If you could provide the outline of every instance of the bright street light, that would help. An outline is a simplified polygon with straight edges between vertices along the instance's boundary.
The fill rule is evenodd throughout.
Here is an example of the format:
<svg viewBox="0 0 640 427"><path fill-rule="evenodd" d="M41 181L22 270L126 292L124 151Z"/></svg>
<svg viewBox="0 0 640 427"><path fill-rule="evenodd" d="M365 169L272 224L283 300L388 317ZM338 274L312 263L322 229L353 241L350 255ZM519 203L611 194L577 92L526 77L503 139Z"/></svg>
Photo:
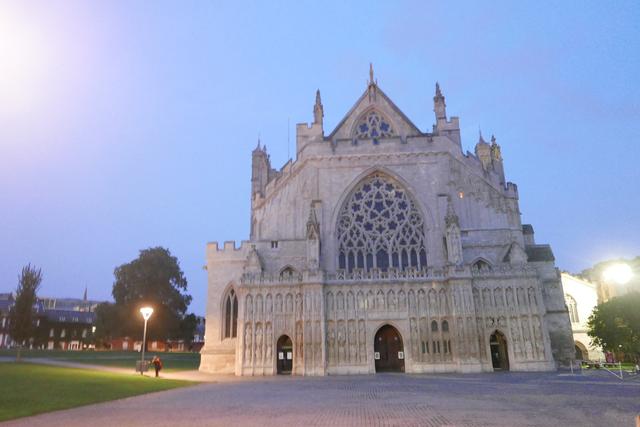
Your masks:
<svg viewBox="0 0 640 427"><path fill-rule="evenodd" d="M613 283L620 285L623 285L627 283L632 279L633 273L631 268L628 264L622 263L618 263L610 266L603 272L603 277L606 282Z"/></svg>
<svg viewBox="0 0 640 427"><path fill-rule="evenodd" d="M144 329L143 336L141 360L140 369L141 375L143 375L144 358L145 350L146 336L147 326L147 322L153 312L153 307L142 307L140 310L144 320Z"/></svg>

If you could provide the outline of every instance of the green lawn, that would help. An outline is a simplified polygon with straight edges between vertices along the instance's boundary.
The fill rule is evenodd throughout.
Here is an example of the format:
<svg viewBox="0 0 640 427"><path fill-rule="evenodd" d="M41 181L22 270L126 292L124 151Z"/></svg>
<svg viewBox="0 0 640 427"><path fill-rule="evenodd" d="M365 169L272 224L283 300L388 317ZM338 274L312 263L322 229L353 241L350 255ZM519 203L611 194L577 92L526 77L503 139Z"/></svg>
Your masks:
<svg viewBox="0 0 640 427"><path fill-rule="evenodd" d="M135 369L135 362L140 359L141 354L137 352L117 351L73 351L51 350L23 350L21 353L23 358L46 358L81 363L115 367L130 368L133 372ZM158 355L162 359L164 372L172 372L184 370L193 370L198 369L200 361L200 353L156 352L150 351L145 353L145 359L150 360L154 355ZM16 350L0 350L0 356L15 358Z"/></svg>
<svg viewBox="0 0 640 427"><path fill-rule="evenodd" d="M0 395L0 421L100 402L196 384L186 381L159 379L145 376L116 374L96 371L17 363L0 363L0 382L3 391Z"/></svg>

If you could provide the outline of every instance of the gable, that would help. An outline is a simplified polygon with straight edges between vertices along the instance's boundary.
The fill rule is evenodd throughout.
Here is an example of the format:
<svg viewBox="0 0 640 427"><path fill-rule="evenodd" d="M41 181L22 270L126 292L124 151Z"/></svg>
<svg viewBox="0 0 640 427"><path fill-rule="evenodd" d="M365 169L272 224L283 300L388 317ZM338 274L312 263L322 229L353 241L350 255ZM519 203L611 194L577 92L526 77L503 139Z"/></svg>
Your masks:
<svg viewBox="0 0 640 427"><path fill-rule="evenodd" d="M417 136L423 134L411 121L375 83L370 83L363 94L327 138L328 140L390 138L398 137L404 139L408 136Z"/></svg>

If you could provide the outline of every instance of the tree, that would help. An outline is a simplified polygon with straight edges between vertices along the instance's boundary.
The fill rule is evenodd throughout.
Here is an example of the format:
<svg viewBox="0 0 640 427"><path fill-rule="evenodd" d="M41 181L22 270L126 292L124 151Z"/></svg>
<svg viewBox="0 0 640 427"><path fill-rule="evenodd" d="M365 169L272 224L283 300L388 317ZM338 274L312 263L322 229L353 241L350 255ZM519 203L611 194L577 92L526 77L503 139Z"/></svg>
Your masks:
<svg viewBox="0 0 640 427"><path fill-rule="evenodd" d="M115 278L112 293L116 304L102 306L97 312L96 336L104 340L114 336L136 336L141 334L142 318L139 311L140 306L149 305L155 309L148 326L147 337L152 340L157 339L169 339L179 337L181 330L181 323L192 297L186 293L187 282L176 258L166 248L157 247L141 250L138 258L116 268L114 272Z"/></svg>
<svg viewBox="0 0 640 427"><path fill-rule="evenodd" d="M34 306L36 302L36 294L42 280L42 274L40 269L37 269L29 264L23 267L18 282L15 301L10 311L9 320L10 324L9 333L12 338L17 344L18 348L16 360L20 361L21 348L24 343L33 337L35 332L34 319Z"/></svg>
<svg viewBox="0 0 640 427"><path fill-rule="evenodd" d="M180 327L180 334L179 338L183 340L185 345L185 349L190 349L193 339L196 328L198 324L198 320L195 314L192 313L187 315L182 319Z"/></svg>
<svg viewBox="0 0 640 427"><path fill-rule="evenodd" d="M634 292L621 297L612 298L612 299L595 307L593 312L588 320L588 334L592 339L593 343L607 351L617 352L621 351L628 355L633 355L637 358L640 357L640 309L640 293Z"/></svg>

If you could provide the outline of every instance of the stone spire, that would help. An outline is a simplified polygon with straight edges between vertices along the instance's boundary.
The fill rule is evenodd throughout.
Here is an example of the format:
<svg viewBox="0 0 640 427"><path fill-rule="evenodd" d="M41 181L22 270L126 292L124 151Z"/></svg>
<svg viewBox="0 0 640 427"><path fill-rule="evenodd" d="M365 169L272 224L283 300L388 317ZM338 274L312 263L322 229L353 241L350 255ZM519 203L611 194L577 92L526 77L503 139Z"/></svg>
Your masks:
<svg viewBox="0 0 640 427"><path fill-rule="evenodd" d="M368 88L368 96L369 102L374 102L376 101L377 87L377 82L374 78L374 74L373 67L372 63L370 63L369 75Z"/></svg>
<svg viewBox="0 0 640 427"><path fill-rule="evenodd" d="M499 180L502 185L505 185L505 178L503 160L501 154L501 147L497 144L495 136L492 135L491 141L490 152L490 156L493 169L499 176Z"/></svg>
<svg viewBox="0 0 640 427"><path fill-rule="evenodd" d="M319 88L316 93L316 96L314 108L314 124L318 124L322 126L324 113L323 112L323 106L321 100L321 98L320 93Z"/></svg>
<svg viewBox="0 0 640 427"><path fill-rule="evenodd" d="M447 207L447 211L445 217L445 223L448 228L449 226L454 225L459 226L459 219L456 213L455 212L450 198L448 201Z"/></svg>
<svg viewBox="0 0 640 427"><path fill-rule="evenodd" d="M445 97L443 96L438 82L436 82L435 95L433 99L434 103L434 110L436 117L437 122L441 120L446 120L446 108Z"/></svg>
<svg viewBox="0 0 640 427"><path fill-rule="evenodd" d="M492 134L491 141L491 150L492 160L502 161L501 152L500 146L496 143L496 138Z"/></svg>

